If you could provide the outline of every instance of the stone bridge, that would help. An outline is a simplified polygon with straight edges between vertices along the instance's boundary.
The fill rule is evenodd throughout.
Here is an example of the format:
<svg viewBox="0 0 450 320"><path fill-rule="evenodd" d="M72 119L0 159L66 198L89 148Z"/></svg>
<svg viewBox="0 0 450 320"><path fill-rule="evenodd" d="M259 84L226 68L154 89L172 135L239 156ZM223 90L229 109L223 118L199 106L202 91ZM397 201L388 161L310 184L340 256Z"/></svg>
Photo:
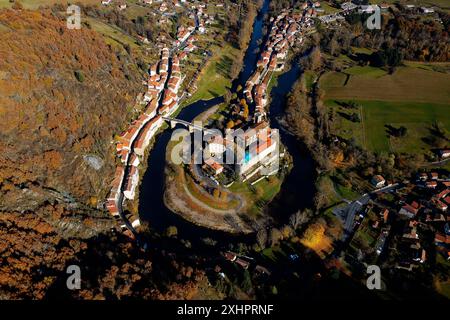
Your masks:
<svg viewBox="0 0 450 320"><path fill-rule="evenodd" d="M169 122L172 129L178 124L180 124L188 128L191 133L195 130L203 131L206 134L217 134L217 130L207 129L200 125L183 120L175 118L166 117L162 117L163 120Z"/></svg>

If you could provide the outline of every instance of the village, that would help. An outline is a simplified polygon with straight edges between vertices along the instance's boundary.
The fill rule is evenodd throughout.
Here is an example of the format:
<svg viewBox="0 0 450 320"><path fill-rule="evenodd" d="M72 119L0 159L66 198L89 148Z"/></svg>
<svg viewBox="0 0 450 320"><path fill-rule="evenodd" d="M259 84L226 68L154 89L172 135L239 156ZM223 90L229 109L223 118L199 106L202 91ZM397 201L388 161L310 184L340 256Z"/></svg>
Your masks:
<svg viewBox="0 0 450 320"><path fill-rule="evenodd" d="M109 212L120 224L121 231L133 238L140 223L139 218L129 214L125 217L122 208L125 201L133 201L136 196L136 190L139 184L139 168L142 164L147 148L164 123L178 108L186 92L181 93L180 89L185 77L182 73L180 64L188 58L188 54L195 50L196 33L206 33L205 25L211 22L209 17L203 11L207 4L191 5L190 15L193 25L178 27L176 40L171 48L163 46L160 53L160 61L150 66L147 87L143 100L146 105L144 112L132 122L129 128L121 134L116 144L117 156L120 160L106 205ZM241 93L248 103L254 110L254 114L239 126L252 134L245 137L245 150L240 150L244 155L232 170L236 171L240 179L246 181L254 176L261 178L258 174L264 173L266 177L277 173L279 162L279 144L277 133L272 131L268 121L266 108L268 101L267 87L274 71L283 71L288 54L289 46L298 41L302 41L300 26L304 24L311 25L308 14L295 14L285 11L277 17L270 20L272 27L268 38L254 72L245 85L245 90ZM224 165L213 159L220 153L227 151L226 140L212 139L207 145L211 158L206 158L202 167L206 174L217 183L216 177L224 172ZM163 1L160 8L161 14L167 10ZM112 5L111 1L103 5Z"/></svg>
<svg viewBox="0 0 450 320"><path fill-rule="evenodd" d="M440 256L445 260L450 260L450 252L448 248L450 241L450 233L448 209L450 202L450 178L432 170L432 172L421 172L411 179L396 183L389 183L380 175L374 176L370 182L376 190L351 203L343 210L347 213L343 220L347 228L348 246L345 259L352 262L353 267L375 264L381 265L385 268L390 268L409 272L413 272L426 262L429 256ZM345 220L351 215L354 210L353 215L347 224ZM360 203L355 210L356 202Z"/></svg>
<svg viewBox="0 0 450 320"><path fill-rule="evenodd" d="M284 70L290 46L294 44L301 44L303 40L302 27L311 25L310 16L307 10L296 15L286 10L276 17L271 17L269 22L271 26L270 32L257 60L256 68L249 78L240 94L242 98L234 104L234 109L239 109L227 121L232 121L233 125L227 125L227 129L234 130L242 129L245 133L243 147L238 142L235 146L232 138L210 137L208 144L210 158L206 160L203 168L207 174L211 174L214 180L228 170L236 173L237 177L244 182L254 177L253 182L257 182L263 178L277 173L279 168L279 161L281 156L278 133L270 128L267 106L269 99L269 85L274 73ZM222 163L215 158L221 160L225 158L224 154L231 147L238 154L244 155L236 158L234 167L225 169ZM253 110L253 115L248 117L249 109ZM233 182L227 181L228 185Z"/></svg>
<svg viewBox="0 0 450 320"><path fill-rule="evenodd" d="M178 27L177 39L171 48L165 47L161 48L160 60L154 64L150 66L148 79L146 83L147 88L141 102L146 106L143 113L135 120L131 124L127 130L121 134L116 144L116 152L121 164L117 166L106 205L107 210L120 224L121 231L131 238L135 237L136 229L140 224L139 218L132 215L125 216L123 212L123 202L132 201L136 198L136 190L139 184L139 168L142 164L146 151L150 143L164 124L163 117L169 116L176 112L186 93L179 94L180 88L185 78L181 71L180 64L188 58L188 54L196 49L195 42L195 32L206 33L203 21L203 5L192 7L193 12L190 16L193 20L193 25ZM104 1L103 5L109 5L111 1ZM160 10L165 11L163 1Z"/></svg>
<svg viewBox="0 0 450 320"><path fill-rule="evenodd" d="M349 204L343 217L349 247L347 255L363 264L383 262L389 267L412 272L428 259L431 235L440 256L450 259L448 248L450 237L449 218L447 212L450 201L450 182L447 177L440 177L437 172L421 173L415 182L389 183L380 175L375 175L370 182L375 191L362 196L361 205L355 206L356 201ZM227 129L242 130L246 132L244 150L240 150L244 156L235 163L228 165L220 161L231 148L235 154L240 146L233 139L209 136L206 145L209 155L202 163L200 176L204 177L214 184L226 187L232 184L234 179L252 184L278 172L279 160L283 155L276 130L271 129L268 116L269 84L275 72L282 72L289 58L289 50L292 45L301 43L314 24L313 18L321 13L320 2L304 3L301 13L285 10L275 17L271 17L269 30L257 60L256 67L248 79L237 92L237 97L231 101L232 112L225 120ZM188 58L189 53L195 50L195 34L206 32L202 9L204 5L192 6L196 14L192 17L194 24L186 27L180 26L177 31L177 39L171 48L161 47L160 61L150 66L145 97L146 111L122 134L116 145L116 151L121 163L117 168L107 206L109 211L121 224L122 232L134 238L134 230L141 223L137 217L124 217L122 209L123 201L134 201L139 180L139 167L142 163L146 150L167 117L176 112L185 93L179 91L185 78L181 71L182 62ZM370 6L362 7L349 2L342 4L342 15L358 9L360 13L372 13ZM226 259L247 269L252 259L240 259L234 252L224 254ZM331 16L321 15L320 20L326 24L339 19L339 14ZM440 158L447 159L450 155L449 150L440 150ZM165 11L163 1L160 10ZM200 172L191 166L191 171ZM269 269L262 272L269 275Z"/></svg>

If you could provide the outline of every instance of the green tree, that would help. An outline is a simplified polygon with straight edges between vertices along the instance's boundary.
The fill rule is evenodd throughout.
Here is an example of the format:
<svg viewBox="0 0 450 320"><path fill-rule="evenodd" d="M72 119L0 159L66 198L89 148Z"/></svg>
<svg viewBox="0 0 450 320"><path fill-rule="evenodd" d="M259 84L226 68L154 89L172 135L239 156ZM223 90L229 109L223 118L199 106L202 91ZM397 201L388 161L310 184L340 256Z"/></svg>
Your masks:
<svg viewBox="0 0 450 320"><path fill-rule="evenodd" d="M76 70L74 73L75 76L78 81L82 83L83 81L84 83L84 75L81 70Z"/></svg>
<svg viewBox="0 0 450 320"><path fill-rule="evenodd" d="M166 234L167 237L173 237L177 236L178 232L177 227L175 226L169 226L166 230L165 234Z"/></svg>

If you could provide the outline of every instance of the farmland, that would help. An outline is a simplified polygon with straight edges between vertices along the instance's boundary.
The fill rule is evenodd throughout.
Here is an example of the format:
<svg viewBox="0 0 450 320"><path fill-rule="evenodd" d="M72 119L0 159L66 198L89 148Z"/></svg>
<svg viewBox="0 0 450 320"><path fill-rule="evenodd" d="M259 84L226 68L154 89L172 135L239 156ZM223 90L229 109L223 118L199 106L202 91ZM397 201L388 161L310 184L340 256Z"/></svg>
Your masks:
<svg viewBox="0 0 450 320"><path fill-rule="evenodd" d="M225 92L227 87L231 87L230 68L239 51L227 43L223 48L215 46L212 49L212 57L208 62L206 67L202 71L199 76L199 80L197 85L198 89L186 103L187 104L195 102L199 100L206 100L223 95Z"/></svg>
<svg viewBox="0 0 450 320"><path fill-rule="evenodd" d="M429 135L432 124L437 121L442 124L445 129L450 130L450 120L448 116L450 96L450 90L448 86L450 75L446 71L448 64L437 64L407 63L391 75L387 74L384 70L367 66L363 67L357 66L349 68L341 72L330 72L324 75L320 81L321 88L325 91L325 103L334 116L331 125L332 132L348 140L353 139L355 143L371 151L378 152L425 153L431 148L424 141L424 137ZM394 137L388 134L388 127L398 128L404 126L407 130L407 134L403 137ZM351 100L357 104L357 108L350 108L345 104ZM352 114L357 114L360 121L352 119Z"/></svg>
<svg viewBox="0 0 450 320"><path fill-rule="evenodd" d="M386 74L383 70L371 67L354 67L347 69L342 72L331 72L324 75L320 81L321 88L325 90L325 99L332 99L378 100L385 101L437 103L445 104L450 101L450 90L448 86L450 79L450 73L427 70L419 65L417 66L408 66L400 67L391 75ZM349 76L348 80L345 79Z"/></svg>

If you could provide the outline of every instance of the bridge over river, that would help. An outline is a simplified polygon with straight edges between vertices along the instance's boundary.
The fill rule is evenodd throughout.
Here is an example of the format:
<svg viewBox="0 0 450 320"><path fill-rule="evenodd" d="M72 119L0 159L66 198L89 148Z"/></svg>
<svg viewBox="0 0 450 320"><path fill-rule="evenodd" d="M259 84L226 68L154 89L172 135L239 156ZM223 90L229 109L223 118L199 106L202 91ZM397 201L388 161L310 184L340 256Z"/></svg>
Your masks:
<svg viewBox="0 0 450 320"><path fill-rule="evenodd" d="M178 124L180 124L188 128L191 133L195 130L197 130L202 131L207 134L217 134L217 129L208 129L196 123L196 121L192 122L180 119L168 117L162 117L163 120L169 122L172 129Z"/></svg>

